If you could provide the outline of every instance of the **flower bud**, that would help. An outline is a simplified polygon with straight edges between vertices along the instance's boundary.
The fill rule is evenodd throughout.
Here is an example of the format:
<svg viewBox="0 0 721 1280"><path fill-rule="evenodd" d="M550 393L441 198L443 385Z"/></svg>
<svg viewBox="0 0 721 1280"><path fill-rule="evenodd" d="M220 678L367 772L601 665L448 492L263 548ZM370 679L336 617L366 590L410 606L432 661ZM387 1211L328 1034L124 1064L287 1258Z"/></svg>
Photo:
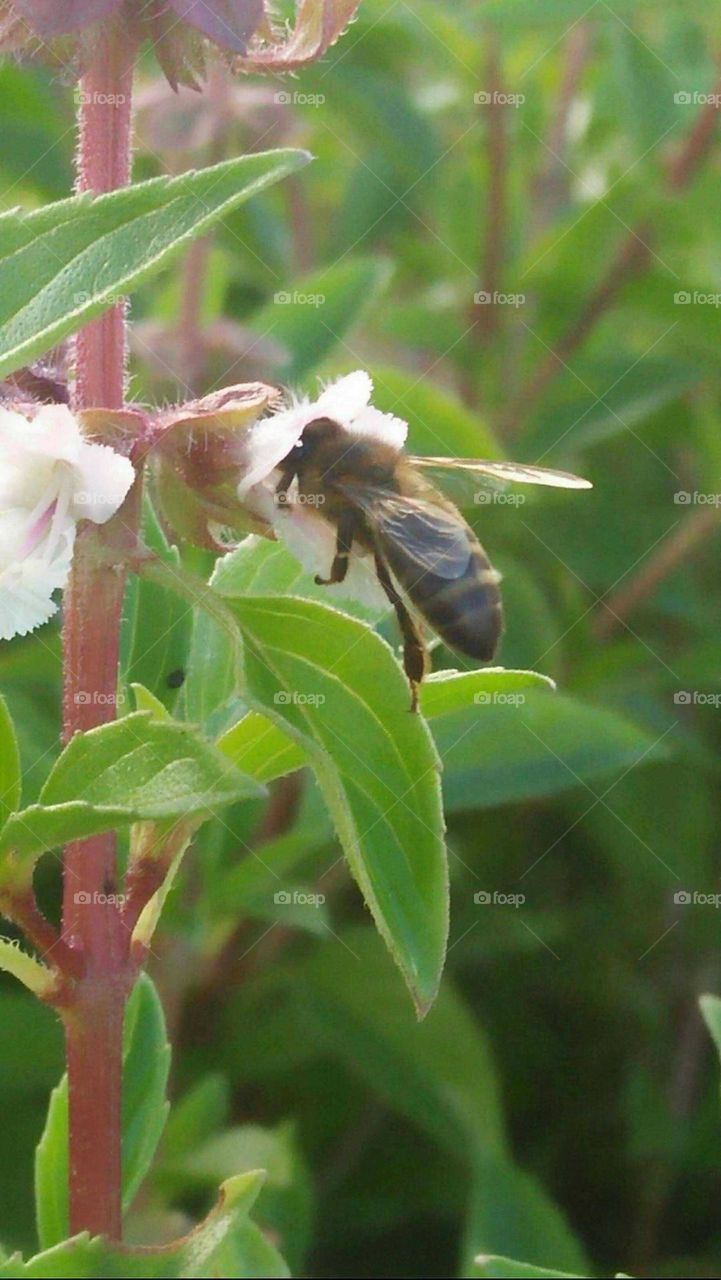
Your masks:
<svg viewBox="0 0 721 1280"><path fill-rule="evenodd" d="M150 455L152 481L161 518L170 532L195 545L218 551L228 549L220 531L227 529L238 539L253 531L273 537L269 523L247 510L238 499L238 485L241 478L245 436L249 428L281 402L277 388L261 383L251 383L230 387L176 407L160 416L157 422L158 431Z"/></svg>

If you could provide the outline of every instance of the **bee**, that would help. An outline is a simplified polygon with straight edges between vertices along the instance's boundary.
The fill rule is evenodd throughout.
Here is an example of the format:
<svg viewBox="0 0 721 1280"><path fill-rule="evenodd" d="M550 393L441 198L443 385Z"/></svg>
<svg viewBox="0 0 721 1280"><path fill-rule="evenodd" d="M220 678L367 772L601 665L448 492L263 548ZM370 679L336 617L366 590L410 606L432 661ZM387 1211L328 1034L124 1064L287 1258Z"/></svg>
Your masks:
<svg viewBox="0 0 721 1280"><path fill-rule="evenodd" d="M411 711L417 711L419 688L428 668L428 654L418 613L446 644L460 654L486 663L493 659L503 631L503 614L498 575L476 536L455 505L427 479L425 471L461 470L474 476L568 488L591 488L591 483L569 473L507 462L412 456L382 440L354 433L325 416L306 425L300 442L279 465L281 475L275 490L277 504L288 503L290 486L296 481L299 501L314 502L321 515L337 530L335 552L328 576L316 575L317 585L342 584L348 570L351 552L356 544L373 557L376 575L396 614L404 645L404 667L411 689Z"/></svg>

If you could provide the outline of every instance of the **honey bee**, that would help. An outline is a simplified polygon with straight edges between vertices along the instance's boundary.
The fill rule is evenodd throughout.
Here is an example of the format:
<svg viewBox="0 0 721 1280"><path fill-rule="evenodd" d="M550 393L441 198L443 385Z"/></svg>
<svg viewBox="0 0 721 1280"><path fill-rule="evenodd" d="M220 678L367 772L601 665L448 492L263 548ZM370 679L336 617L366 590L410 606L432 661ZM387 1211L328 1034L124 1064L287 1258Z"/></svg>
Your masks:
<svg viewBox="0 0 721 1280"><path fill-rule="evenodd" d="M411 711L417 711L419 689L428 667L428 652L416 613L421 615L448 647L465 656L485 662L493 659L504 627L499 577L476 536L455 505L426 478L425 471L462 471L475 476L568 488L591 488L589 482L569 473L507 462L412 456L381 440L351 432L325 416L306 425L300 442L279 465L281 476L275 489L276 503L287 504L291 485L296 482L299 501L314 502L321 515L336 529L336 549L328 577L315 575L319 586L344 582L351 553L356 544L373 556L376 575L396 614L404 644L404 667L411 689Z"/></svg>

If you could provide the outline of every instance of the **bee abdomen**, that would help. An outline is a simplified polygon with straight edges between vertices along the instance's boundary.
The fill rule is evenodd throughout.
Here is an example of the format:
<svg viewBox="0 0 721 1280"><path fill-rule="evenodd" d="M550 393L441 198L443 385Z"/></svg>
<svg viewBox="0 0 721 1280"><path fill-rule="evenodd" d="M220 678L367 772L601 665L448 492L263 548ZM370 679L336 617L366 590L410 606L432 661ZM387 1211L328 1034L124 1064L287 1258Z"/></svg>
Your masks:
<svg viewBox="0 0 721 1280"><path fill-rule="evenodd" d="M495 654L503 629L503 615L499 586L500 576L492 567L480 544L475 543L466 570L460 577L449 579L430 572L407 574L407 564L390 564L412 602L433 629L449 647L469 657L489 662Z"/></svg>

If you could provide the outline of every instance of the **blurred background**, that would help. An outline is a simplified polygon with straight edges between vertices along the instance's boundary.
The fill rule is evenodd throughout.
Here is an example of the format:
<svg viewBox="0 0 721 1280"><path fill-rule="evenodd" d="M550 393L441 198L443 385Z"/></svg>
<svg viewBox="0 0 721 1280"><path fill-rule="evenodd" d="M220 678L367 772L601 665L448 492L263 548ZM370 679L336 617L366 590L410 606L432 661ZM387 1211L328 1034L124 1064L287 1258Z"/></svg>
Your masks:
<svg viewBox="0 0 721 1280"><path fill-rule="evenodd" d="M719 1066L696 1006L699 992L720 990L719 759L721 708L719 556L721 267L719 216L721 71L717 3L628 0L363 0L356 23L322 62L293 78L238 78L214 67L202 93L171 93L149 56L139 71L136 177L173 172L281 144L310 148L315 163L247 205L132 302L132 397L158 404L256 378L314 392L318 378L368 367L380 407L408 419L413 452L504 458L579 471L594 482L592 493L496 492L464 509L504 577L507 629L499 661L553 676L559 692L465 710L433 724L443 763L452 883L451 945L441 998L421 1027L348 875L311 778L296 773L276 784L269 804L244 803L202 834L169 906L151 968L163 997L174 1047L173 1114L156 1170L133 1215L136 1237L155 1240L208 1205L221 1176L263 1164L270 1168L258 1215L299 1275L469 1276L474 1252L497 1252L567 1271L713 1277L721 1264ZM63 1060L59 1026L7 979L0 984L0 1240L31 1249L32 1156ZM74 135L73 91L52 68L0 67L1 206L34 206L69 193ZM21 728L28 800L39 788L58 749L59 642L53 626L0 652L0 685ZM193 718L202 693L186 679L188 647L212 663L183 608L157 590L128 605L127 673ZM290 887L325 896L323 906L273 902L278 873ZM49 912L57 912L58 860L49 856L38 871ZM191 568L210 568L201 552L183 551ZM441 649L435 665L459 665Z"/></svg>

